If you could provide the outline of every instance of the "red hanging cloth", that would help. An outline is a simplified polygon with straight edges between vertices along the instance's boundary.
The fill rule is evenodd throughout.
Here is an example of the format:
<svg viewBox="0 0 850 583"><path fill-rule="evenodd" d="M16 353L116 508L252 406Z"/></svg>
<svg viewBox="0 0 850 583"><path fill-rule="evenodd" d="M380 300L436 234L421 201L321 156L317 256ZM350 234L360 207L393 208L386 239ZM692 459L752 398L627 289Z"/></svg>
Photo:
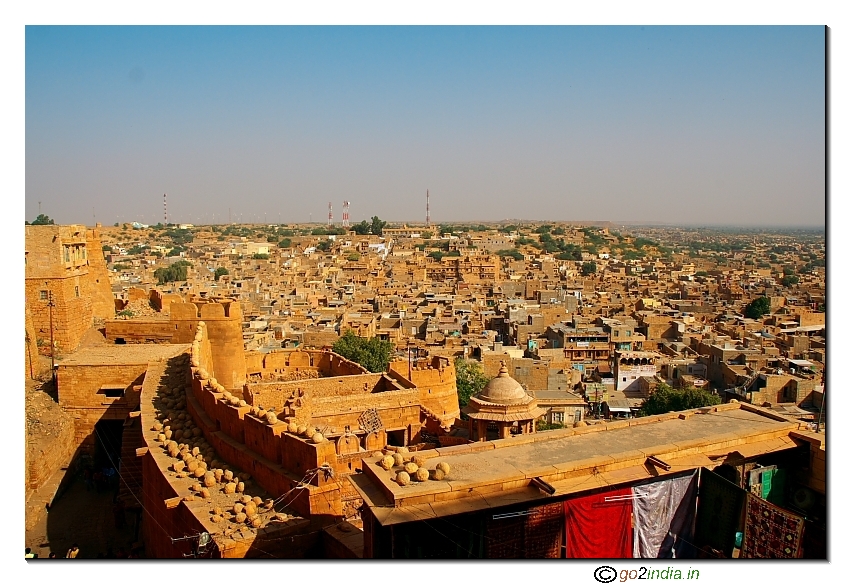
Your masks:
<svg viewBox="0 0 850 583"><path fill-rule="evenodd" d="M630 499L620 500L609 500L617 497L632 496L632 488L623 488L617 490L586 496L565 501L564 506L566 530L566 554L568 558L633 558L632 508L634 502Z"/></svg>

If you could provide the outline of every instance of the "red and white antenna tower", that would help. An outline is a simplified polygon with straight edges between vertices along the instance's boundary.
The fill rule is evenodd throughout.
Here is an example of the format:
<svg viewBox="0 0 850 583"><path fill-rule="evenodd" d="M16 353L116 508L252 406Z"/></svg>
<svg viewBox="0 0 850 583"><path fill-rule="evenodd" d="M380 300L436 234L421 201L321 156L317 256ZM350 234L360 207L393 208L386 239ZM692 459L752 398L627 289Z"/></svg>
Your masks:
<svg viewBox="0 0 850 583"><path fill-rule="evenodd" d="M334 226L333 225L333 221L332 204L330 201L328 204L328 227Z"/></svg>
<svg viewBox="0 0 850 583"><path fill-rule="evenodd" d="M168 226L167 209L167 193L164 193L163 196L164 221L164 225Z"/></svg>
<svg viewBox="0 0 850 583"><path fill-rule="evenodd" d="M343 206L342 225L345 229L349 227L349 209L350 205L349 201L343 201Z"/></svg>
<svg viewBox="0 0 850 583"><path fill-rule="evenodd" d="M426 228L430 228L430 202L429 191L430 190L426 189Z"/></svg>

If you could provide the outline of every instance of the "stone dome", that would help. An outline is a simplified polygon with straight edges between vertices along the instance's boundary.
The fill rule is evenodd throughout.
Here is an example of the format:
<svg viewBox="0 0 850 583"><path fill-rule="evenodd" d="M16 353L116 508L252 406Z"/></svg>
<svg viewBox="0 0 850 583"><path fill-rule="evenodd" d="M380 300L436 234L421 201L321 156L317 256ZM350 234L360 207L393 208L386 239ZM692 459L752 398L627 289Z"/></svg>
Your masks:
<svg viewBox="0 0 850 583"><path fill-rule="evenodd" d="M484 400L497 403L529 400L529 396L518 382L509 375L506 365L503 361L501 367L497 376L489 381L482 391L477 397Z"/></svg>

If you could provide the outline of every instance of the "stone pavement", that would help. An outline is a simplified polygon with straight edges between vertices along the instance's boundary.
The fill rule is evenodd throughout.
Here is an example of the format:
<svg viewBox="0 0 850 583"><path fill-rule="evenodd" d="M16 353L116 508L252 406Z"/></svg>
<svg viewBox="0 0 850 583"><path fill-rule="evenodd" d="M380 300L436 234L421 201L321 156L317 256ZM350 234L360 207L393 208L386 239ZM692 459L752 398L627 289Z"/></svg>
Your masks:
<svg viewBox="0 0 850 583"><path fill-rule="evenodd" d="M26 531L26 546L30 547L42 558L47 558L51 551L63 558L69 547L74 543L78 544L80 551L78 558L95 558L101 553L105 555L110 548L116 553L121 546L127 554L135 540L134 526L136 519L133 513L125 512L125 527L116 530L112 509L113 488L98 493L93 489L88 492L82 479L78 477L54 503L49 512L45 513L34 527Z"/></svg>

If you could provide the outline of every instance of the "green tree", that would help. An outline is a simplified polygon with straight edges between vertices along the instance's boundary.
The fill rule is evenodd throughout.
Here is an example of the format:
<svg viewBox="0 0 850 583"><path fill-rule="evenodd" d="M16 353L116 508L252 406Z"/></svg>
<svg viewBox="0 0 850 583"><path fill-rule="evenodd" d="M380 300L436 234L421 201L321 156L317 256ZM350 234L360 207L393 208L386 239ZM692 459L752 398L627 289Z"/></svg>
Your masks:
<svg viewBox="0 0 850 583"><path fill-rule="evenodd" d="M215 269L214 275L215 281L219 281L220 277L224 275L228 275L229 271L224 267L219 267Z"/></svg>
<svg viewBox="0 0 850 583"><path fill-rule="evenodd" d="M428 256L433 258L437 261L440 261L444 255L444 253L438 250L429 253Z"/></svg>
<svg viewBox="0 0 850 583"><path fill-rule="evenodd" d="M591 274L595 274L597 271L597 266L595 261L590 261L582 264L582 269L581 267L582 274L586 276Z"/></svg>
<svg viewBox="0 0 850 583"><path fill-rule="evenodd" d="M160 285L170 282L177 281L185 281L187 278L187 267L192 266L188 261L180 260L168 267L159 268L153 273Z"/></svg>
<svg viewBox="0 0 850 583"><path fill-rule="evenodd" d="M292 242L290 238L284 238L279 241L278 246L278 247L283 248L289 248L292 246Z"/></svg>
<svg viewBox="0 0 850 583"><path fill-rule="evenodd" d="M347 260L350 261L355 262L360 260L361 256L360 254L356 252L352 252L347 256Z"/></svg>
<svg viewBox="0 0 850 583"><path fill-rule="evenodd" d="M796 275L785 275L780 281L781 284L786 287L790 287L799 283L799 277Z"/></svg>
<svg viewBox="0 0 850 583"><path fill-rule="evenodd" d="M113 250L113 248L111 246L107 245L103 245L102 247L102 251L111 253Z"/></svg>
<svg viewBox="0 0 850 583"><path fill-rule="evenodd" d="M333 344L332 350L341 356L357 363L374 373L387 371L394 348L392 343L375 337L367 339L356 336L351 330L347 330L343 336Z"/></svg>
<svg viewBox="0 0 850 583"><path fill-rule="evenodd" d="M520 261L524 259L524 255L520 251L516 249L504 249L496 252L497 255L503 257L509 257L515 260Z"/></svg>
<svg viewBox="0 0 850 583"><path fill-rule="evenodd" d="M458 357L454 362L456 372L458 400L461 407L468 405L470 398L476 395L484 388L488 381L485 375L481 364L476 361Z"/></svg>
<svg viewBox="0 0 850 583"><path fill-rule="evenodd" d="M371 232L371 227L370 223L365 220L352 226L352 228L356 234L361 235L369 235Z"/></svg>
<svg viewBox="0 0 850 583"><path fill-rule="evenodd" d="M49 218L46 214L39 214L36 218L31 224L34 225L54 225L54 220Z"/></svg>
<svg viewBox="0 0 850 583"><path fill-rule="evenodd" d="M691 387L680 389L675 389L662 382L643 404L640 410L646 415L655 415L675 411L680 411L720 404L721 400L719 396L713 395L702 389Z"/></svg>
<svg viewBox="0 0 850 583"><path fill-rule="evenodd" d="M384 227L386 226L387 222L382 220L377 216L373 216L371 219L371 233L374 235L382 235Z"/></svg>
<svg viewBox="0 0 850 583"><path fill-rule="evenodd" d="M261 253L256 253L252 255L252 258L256 260L265 260L269 259L269 254Z"/></svg>
<svg viewBox="0 0 850 583"><path fill-rule="evenodd" d="M769 298L763 296L756 299L746 306L744 313L746 317L758 320L770 312L770 302Z"/></svg>

